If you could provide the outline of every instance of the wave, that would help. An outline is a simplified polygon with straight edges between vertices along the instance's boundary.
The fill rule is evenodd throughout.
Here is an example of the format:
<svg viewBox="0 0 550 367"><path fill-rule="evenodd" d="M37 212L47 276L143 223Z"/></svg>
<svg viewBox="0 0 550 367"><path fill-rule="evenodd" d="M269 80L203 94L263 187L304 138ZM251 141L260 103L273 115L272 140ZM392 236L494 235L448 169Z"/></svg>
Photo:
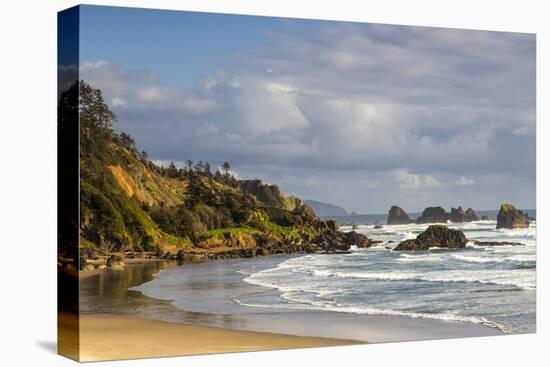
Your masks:
<svg viewBox="0 0 550 367"><path fill-rule="evenodd" d="M324 269L312 269L307 272L315 277L331 277L346 278L367 279L387 281L413 281L447 283L476 283L509 286L513 286L527 290L533 290L536 288L535 283L535 278L533 273L524 271L524 269L490 270L473 271L463 270L434 271L422 273L418 272L403 271L395 272L346 272ZM285 291L283 284L277 284L278 277L271 277L263 271L252 275L244 279L247 283L275 288Z"/></svg>
<svg viewBox="0 0 550 367"><path fill-rule="evenodd" d="M439 254L435 253L436 254L427 254L429 255L424 254L414 255L403 253L401 253L399 258L396 259L396 261L403 262L440 262L444 260L444 257Z"/></svg>
<svg viewBox="0 0 550 367"><path fill-rule="evenodd" d="M451 255L455 259L462 261L476 263L519 263L523 264L524 263L536 265L536 260L530 255L520 255L505 257L498 257L500 258L492 257L482 257L462 255L458 254Z"/></svg>
<svg viewBox="0 0 550 367"><path fill-rule="evenodd" d="M344 304L339 303L335 304L328 304L324 302L317 302L294 298L288 295L288 293L283 293L282 298L290 302L281 304L268 304L248 303L233 297L232 301L241 306L276 309L314 310L367 315L394 316L417 318L430 319L455 322L466 322L483 325L501 330L506 333L512 332L507 327L494 321L488 320L487 318L479 316L467 316L454 313L425 313L404 311L389 309L382 309L365 306L361 306Z"/></svg>
<svg viewBox="0 0 550 367"><path fill-rule="evenodd" d="M451 256L453 257L453 258L461 261L477 263L500 263L505 261L505 259L501 258L478 257L474 256L468 256L456 254Z"/></svg>

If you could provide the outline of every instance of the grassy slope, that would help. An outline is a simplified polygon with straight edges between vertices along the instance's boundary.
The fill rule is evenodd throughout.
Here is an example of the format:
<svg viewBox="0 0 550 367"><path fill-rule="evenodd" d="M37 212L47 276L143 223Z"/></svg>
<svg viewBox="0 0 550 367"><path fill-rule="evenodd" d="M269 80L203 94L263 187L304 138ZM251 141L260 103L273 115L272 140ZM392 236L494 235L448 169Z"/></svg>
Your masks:
<svg viewBox="0 0 550 367"><path fill-rule="evenodd" d="M201 227L191 241L191 236L181 236L165 232L152 218L146 207L168 210L188 204L191 199L196 201L190 212L200 218L214 210L192 195L189 191L190 180L161 176L136 157L134 152L112 143L110 155L99 157L84 154L81 158L82 176L82 247L97 247L151 251L159 248L164 251L174 252L181 248L185 249L210 247L213 252L217 246L221 250L225 248L228 242L234 242L236 246L247 247L256 246L252 235L263 234L278 240L290 240L311 239L320 232L300 216L292 214L292 210L302 205L300 200L292 197L286 197L272 186L255 183L254 188L256 195L205 177L195 177L193 184L211 195L218 201L229 197L238 204L252 202L252 209L248 212L249 217L241 223L233 223L228 226L218 225L214 228ZM270 201L266 203L261 201L267 191ZM221 208L225 205L222 201Z"/></svg>

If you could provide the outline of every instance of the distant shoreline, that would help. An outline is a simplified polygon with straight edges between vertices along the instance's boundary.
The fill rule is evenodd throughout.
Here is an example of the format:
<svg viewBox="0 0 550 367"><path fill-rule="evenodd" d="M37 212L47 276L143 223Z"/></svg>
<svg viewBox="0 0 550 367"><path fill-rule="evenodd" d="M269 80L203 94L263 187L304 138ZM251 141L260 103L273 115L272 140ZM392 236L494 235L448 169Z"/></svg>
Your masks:
<svg viewBox="0 0 550 367"><path fill-rule="evenodd" d="M335 219L345 217L350 217L373 216L386 216L389 214L386 212L382 213L358 213L345 215L327 216L320 216L318 217L324 220L331 219ZM477 210L476 208L476 213L480 213L482 214L489 213L493 213L496 215L500 209L487 209ZM422 211L416 211L406 212L412 217L416 217L421 215ZM525 209L517 207L521 210L530 214L532 213L536 213L536 208Z"/></svg>

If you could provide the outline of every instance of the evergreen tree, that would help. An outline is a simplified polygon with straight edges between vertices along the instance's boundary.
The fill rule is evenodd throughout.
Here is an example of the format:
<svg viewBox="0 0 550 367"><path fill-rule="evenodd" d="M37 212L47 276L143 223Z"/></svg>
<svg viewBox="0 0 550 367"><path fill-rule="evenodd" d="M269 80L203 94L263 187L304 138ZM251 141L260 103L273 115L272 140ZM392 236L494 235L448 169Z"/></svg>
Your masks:
<svg viewBox="0 0 550 367"><path fill-rule="evenodd" d="M230 164L228 162L224 162L222 166L223 169L225 173L224 172L224 177L227 182L229 181L230 176L229 172L231 168Z"/></svg>
<svg viewBox="0 0 550 367"><path fill-rule="evenodd" d="M191 160L189 158L186 162L187 166L187 170L188 176L192 176L193 172L193 163L195 163Z"/></svg>
<svg viewBox="0 0 550 367"><path fill-rule="evenodd" d="M171 161L167 171L169 177L174 178L178 177L178 170L174 162L175 161Z"/></svg>
<svg viewBox="0 0 550 367"><path fill-rule="evenodd" d="M204 172L206 177L211 178L213 177L213 175L211 171L211 167L209 162L206 162L204 165Z"/></svg>

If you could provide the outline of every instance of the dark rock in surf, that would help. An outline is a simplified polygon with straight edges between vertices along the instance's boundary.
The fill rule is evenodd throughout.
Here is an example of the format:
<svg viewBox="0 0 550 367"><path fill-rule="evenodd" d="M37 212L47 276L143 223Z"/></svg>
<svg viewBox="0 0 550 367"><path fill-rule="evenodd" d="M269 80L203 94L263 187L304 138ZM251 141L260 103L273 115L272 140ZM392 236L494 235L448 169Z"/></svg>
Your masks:
<svg viewBox="0 0 550 367"><path fill-rule="evenodd" d="M401 208L397 206L392 206L389 211L387 220L387 224L390 225L407 224L411 221L407 213Z"/></svg>
<svg viewBox="0 0 550 367"><path fill-rule="evenodd" d="M393 251L416 251L427 250L434 247L453 249L465 247L468 241L462 231L451 229L444 225L431 225L414 239L403 241Z"/></svg>
<svg viewBox="0 0 550 367"><path fill-rule="evenodd" d="M449 218L452 222L461 223L466 221L466 214L463 210L461 206L457 207L459 208L451 208L451 211L449 215Z"/></svg>
<svg viewBox="0 0 550 367"><path fill-rule="evenodd" d="M367 236L359 234L354 231L349 232L345 233L345 242L351 246L355 246L359 248L367 248L372 246L372 243Z"/></svg>
<svg viewBox="0 0 550 367"><path fill-rule="evenodd" d="M337 252L348 251L353 246L361 248L366 248L371 246L369 239L365 236L357 233L353 231L349 232L343 232L327 231L316 238L313 242L324 252Z"/></svg>
<svg viewBox="0 0 550 367"><path fill-rule="evenodd" d="M520 210L515 208L512 204L502 204L499 212L497 216L497 229L502 228L507 228L511 229L518 228L528 228L529 225L528 216Z"/></svg>
<svg viewBox="0 0 550 367"><path fill-rule="evenodd" d="M469 222L476 221L480 220L479 216L476 213L472 208L468 208L465 213L465 222Z"/></svg>

